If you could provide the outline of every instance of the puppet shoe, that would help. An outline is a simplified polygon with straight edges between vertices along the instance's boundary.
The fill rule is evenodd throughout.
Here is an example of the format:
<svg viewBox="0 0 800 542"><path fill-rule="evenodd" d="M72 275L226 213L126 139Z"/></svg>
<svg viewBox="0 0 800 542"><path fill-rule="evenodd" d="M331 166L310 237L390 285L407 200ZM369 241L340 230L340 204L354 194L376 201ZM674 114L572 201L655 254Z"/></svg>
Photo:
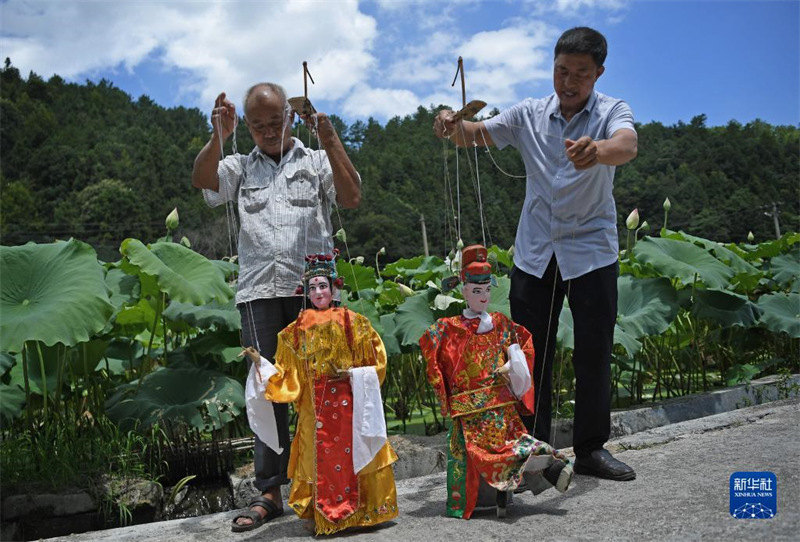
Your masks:
<svg viewBox="0 0 800 542"><path fill-rule="evenodd" d="M554 487L560 492L564 493L567 489L573 477L573 469L572 464L567 461L561 460L557 460L543 471L542 476Z"/></svg>
<svg viewBox="0 0 800 542"><path fill-rule="evenodd" d="M578 456L575 461L574 472L578 474L583 474L611 480L624 481L634 480L636 477L635 471L629 466L623 462L613 457L610 452L604 449L591 451L591 454Z"/></svg>
<svg viewBox="0 0 800 542"><path fill-rule="evenodd" d="M523 474L525 489L530 491L535 495L537 495L552 487L552 486L543 476L542 472L535 472L525 471Z"/></svg>

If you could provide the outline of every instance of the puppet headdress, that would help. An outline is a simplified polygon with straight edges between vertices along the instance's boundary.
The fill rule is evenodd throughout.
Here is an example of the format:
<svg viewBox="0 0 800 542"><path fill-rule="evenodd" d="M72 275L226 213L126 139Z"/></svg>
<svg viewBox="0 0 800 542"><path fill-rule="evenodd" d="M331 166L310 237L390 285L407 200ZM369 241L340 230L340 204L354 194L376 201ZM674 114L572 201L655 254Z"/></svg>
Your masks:
<svg viewBox="0 0 800 542"><path fill-rule="evenodd" d="M449 277L443 280L443 291L449 291L456 287L459 283L487 284L496 285L496 280L492 274L492 265L488 258L488 251L484 246L476 244L464 247L461 252L461 268L460 277Z"/></svg>
<svg viewBox="0 0 800 542"><path fill-rule="evenodd" d="M332 253L326 254L314 254L306 256L303 277L303 284L297 288L297 294L306 294L309 280L314 277L327 277L331 286L340 289L343 285L343 281L338 275L336 268L336 258L339 254L339 249L334 249Z"/></svg>

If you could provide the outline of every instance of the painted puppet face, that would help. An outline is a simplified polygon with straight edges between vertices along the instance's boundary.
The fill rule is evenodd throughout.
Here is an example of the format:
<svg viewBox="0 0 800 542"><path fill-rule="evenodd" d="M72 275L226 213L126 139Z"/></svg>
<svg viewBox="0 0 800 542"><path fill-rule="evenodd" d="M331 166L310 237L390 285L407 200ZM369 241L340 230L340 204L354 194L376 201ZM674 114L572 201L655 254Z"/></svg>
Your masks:
<svg viewBox="0 0 800 542"><path fill-rule="evenodd" d="M466 283L462 288L462 294L470 309L478 313L485 311L490 299L491 284L484 284Z"/></svg>
<svg viewBox="0 0 800 542"><path fill-rule="evenodd" d="M332 291L328 279L325 277L313 277L309 280L308 291L308 296L314 306L318 309L326 309L330 307L332 299Z"/></svg>

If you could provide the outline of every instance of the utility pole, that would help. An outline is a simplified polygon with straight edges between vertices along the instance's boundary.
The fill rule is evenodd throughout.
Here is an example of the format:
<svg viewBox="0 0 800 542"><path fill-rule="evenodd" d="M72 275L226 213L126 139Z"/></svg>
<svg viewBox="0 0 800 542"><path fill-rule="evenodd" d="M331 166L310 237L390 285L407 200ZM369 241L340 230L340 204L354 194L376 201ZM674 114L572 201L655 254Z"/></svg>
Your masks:
<svg viewBox="0 0 800 542"><path fill-rule="evenodd" d="M420 217L421 228L422 232L424 257L428 257L429 255L428 242L427 237L425 219L423 214L421 214Z"/></svg>
<svg viewBox="0 0 800 542"><path fill-rule="evenodd" d="M770 216L773 218L775 231L776 239L780 239L781 235L779 221L779 217L778 219L779 214L777 202L773 201L772 204L772 212L764 212L765 216Z"/></svg>

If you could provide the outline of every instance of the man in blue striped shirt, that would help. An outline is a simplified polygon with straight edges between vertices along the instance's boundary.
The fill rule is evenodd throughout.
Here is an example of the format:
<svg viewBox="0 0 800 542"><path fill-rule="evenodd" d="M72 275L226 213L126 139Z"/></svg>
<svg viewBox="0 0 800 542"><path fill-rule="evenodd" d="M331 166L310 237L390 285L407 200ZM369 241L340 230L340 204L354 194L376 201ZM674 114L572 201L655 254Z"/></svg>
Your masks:
<svg viewBox="0 0 800 542"><path fill-rule="evenodd" d="M538 439L551 442L551 416L552 364L563 297L567 297L574 321L574 343L573 362L576 380L574 435L575 472L616 480L633 480L636 473L602 447L610 436L610 364L617 305L618 248L615 204L612 192L615 167L633 159L637 153L637 136L630 107L623 101L595 92L594 84L603 73L607 49L606 39L595 30L581 26L564 32L555 46L554 93L542 99L527 99L483 122L453 121L453 111L441 111L433 124L437 137L447 137L460 146L512 146L520 151L526 168L526 196L518 226L511 279L510 303L513 320L532 331L536 355L533 380L536 391L536 415L524 420L529 431Z"/></svg>

